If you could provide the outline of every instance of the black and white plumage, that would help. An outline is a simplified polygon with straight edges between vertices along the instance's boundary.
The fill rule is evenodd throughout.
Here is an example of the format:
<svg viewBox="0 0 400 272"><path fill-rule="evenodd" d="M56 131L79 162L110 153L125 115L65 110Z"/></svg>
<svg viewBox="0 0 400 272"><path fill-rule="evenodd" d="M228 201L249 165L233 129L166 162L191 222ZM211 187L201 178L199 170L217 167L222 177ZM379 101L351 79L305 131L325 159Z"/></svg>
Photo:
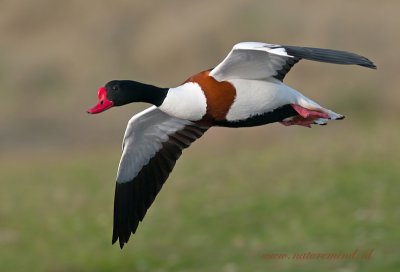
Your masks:
<svg viewBox="0 0 400 272"><path fill-rule="evenodd" d="M343 116L321 106L301 93L283 83L283 79L293 66L302 59L338 64L347 64L358 65L370 68L377 68L372 62L363 56L343 51L316 48L278 45L256 42L244 42L235 45L226 58L213 69L196 74L177 87L171 88L161 88L146 84L128 80L114 80L99 89L98 96L99 100L97 105L87 112L92 113L100 113L114 106L119 106L134 102L145 102L155 105L131 117L124 136L122 155L118 169L114 206L114 224L112 242L119 241L121 249L136 230L173 168L182 151L207 131L211 126L234 127L244 127L257 126L280 121L285 126L298 125L309 127L313 124L324 125L330 120L341 120Z"/></svg>
<svg viewBox="0 0 400 272"><path fill-rule="evenodd" d="M258 42L243 42L235 45L224 60L210 72L210 76L212 76L219 81L238 78L243 79L251 79L255 80L262 79L267 79L273 77L282 81L285 76L298 61L302 59L336 64L357 65L375 69L376 67L371 61L364 57L350 52L328 49L270 44Z"/></svg>

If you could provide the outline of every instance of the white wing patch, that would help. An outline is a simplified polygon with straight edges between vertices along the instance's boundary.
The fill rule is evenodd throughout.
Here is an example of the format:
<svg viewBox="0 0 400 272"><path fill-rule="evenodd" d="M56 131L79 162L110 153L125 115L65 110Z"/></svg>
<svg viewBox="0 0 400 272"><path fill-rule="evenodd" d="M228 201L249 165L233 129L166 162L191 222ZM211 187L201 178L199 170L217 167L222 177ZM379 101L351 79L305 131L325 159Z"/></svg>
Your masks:
<svg viewBox="0 0 400 272"><path fill-rule="evenodd" d="M185 120L172 117L159 110L157 107L153 106L134 116L129 121L125 134L123 142L123 151L117 174L117 182L122 183L131 181L156 153L161 147L163 142L165 142L170 138L167 136L181 129L192 122Z"/></svg>
<svg viewBox="0 0 400 272"><path fill-rule="evenodd" d="M266 79L275 76L280 69L285 65L288 58L292 58L292 56L288 55L285 49L278 45L256 42L245 42L236 44L228 55L218 66L213 69L209 74L219 81L234 79Z"/></svg>

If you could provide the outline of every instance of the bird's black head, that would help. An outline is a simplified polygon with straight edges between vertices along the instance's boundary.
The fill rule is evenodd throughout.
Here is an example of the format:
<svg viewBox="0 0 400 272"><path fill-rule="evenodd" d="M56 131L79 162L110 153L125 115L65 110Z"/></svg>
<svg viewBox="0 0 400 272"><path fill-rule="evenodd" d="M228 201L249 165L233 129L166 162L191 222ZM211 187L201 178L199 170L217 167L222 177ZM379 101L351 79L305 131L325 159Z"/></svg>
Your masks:
<svg viewBox="0 0 400 272"><path fill-rule="evenodd" d="M86 111L93 114L102 112L110 108L115 106L119 106L134 102L146 102L151 103L155 105L159 105L165 97L166 93L166 89L159 88L154 86L128 80L114 80L109 82L103 87L99 88L98 93L98 104L94 107Z"/></svg>
<svg viewBox="0 0 400 272"><path fill-rule="evenodd" d="M133 81L127 80L112 80L105 85L106 98L113 103L113 106L121 106L129 103L136 102L141 102L143 95L141 87L141 83Z"/></svg>

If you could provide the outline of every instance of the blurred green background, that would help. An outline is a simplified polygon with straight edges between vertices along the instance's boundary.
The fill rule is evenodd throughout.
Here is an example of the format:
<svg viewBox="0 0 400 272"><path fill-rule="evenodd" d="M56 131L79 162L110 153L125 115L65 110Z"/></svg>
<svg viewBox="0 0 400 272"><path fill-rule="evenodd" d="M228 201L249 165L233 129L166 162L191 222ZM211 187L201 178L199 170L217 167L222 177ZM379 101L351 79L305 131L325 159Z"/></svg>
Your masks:
<svg viewBox="0 0 400 272"><path fill-rule="evenodd" d="M343 271L400 271L400 212L399 207L400 177L399 78L398 74L399 52L400 1L347 0L325 1L210 1L53 1L49 0L25 1L2 0L0 4L0 80L1 86L0 113L0 271ZM371 58L379 66L377 71L351 66L339 66L303 61L294 68L285 81L322 105L347 116L344 121L332 122L327 127L284 127L278 124L248 129L213 129L186 151L130 243L121 251L117 245L111 246L112 217L115 176L124 129L129 118L147 105L137 104L111 110L96 116L87 115L85 110L97 102L97 88L112 79L131 79L163 86L176 86L192 74L213 67L223 59L234 44L240 41L253 41L332 48L353 51ZM269 253L350 252L374 249L372 260L271 260L262 257Z"/></svg>

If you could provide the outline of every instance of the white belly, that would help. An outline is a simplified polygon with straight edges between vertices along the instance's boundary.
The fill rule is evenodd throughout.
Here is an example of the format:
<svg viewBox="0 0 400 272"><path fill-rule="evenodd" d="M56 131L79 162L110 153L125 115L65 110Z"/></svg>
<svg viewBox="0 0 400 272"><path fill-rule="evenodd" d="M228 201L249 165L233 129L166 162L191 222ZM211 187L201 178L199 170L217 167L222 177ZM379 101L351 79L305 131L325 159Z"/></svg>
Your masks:
<svg viewBox="0 0 400 272"><path fill-rule="evenodd" d="M232 79L228 81L236 88L236 96L234 102L230 108L226 117L227 121L244 120L254 115L258 115L267 112L269 112L284 105L294 103L300 99L298 98L306 98L301 94L288 86L277 80L270 81L260 80Z"/></svg>

